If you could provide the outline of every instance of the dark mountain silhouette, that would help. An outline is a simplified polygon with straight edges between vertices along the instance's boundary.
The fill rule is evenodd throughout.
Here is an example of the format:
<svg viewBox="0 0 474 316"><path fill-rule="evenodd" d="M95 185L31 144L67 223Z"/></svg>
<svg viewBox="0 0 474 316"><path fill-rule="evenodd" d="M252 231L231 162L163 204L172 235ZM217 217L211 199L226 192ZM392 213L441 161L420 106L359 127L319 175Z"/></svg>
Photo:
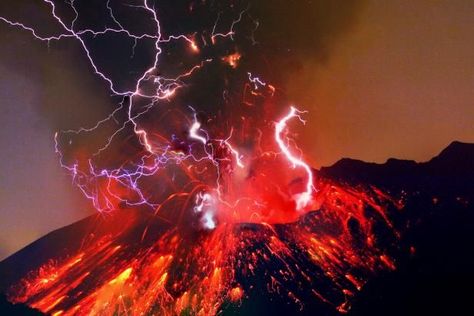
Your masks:
<svg viewBox="0 0 474 316"><path fill-rule="evenodd" d="M474 173L474 146L473 144L458 142L453 142L438 155L426 163L427 167L438 174L456 175L465 174L466 172L472 176Z"/></svg>
<svg viewBox="0 0 474 316"><path fill-rule="evenodd" d="M317 175L331 181L348 183L352 185L374 185L404 199L404 207L395 217L395 225L404 228L405 232L399 243L401 249L412 249L397 256L397 270L385 273L369 281L357 295L349 315L464 315L468 309L474 281L474 170L474 144L454 142L429 161L420 163L408 160L389 159L383 164L369 163L351 159L342 159L330 167L321 168ZM157 232L163 229L164 225L152 216L144 216L140 210L122 210L120 215L107 218L102 215L95 215L50 233L0 262L0 292L4 292L28 273L51 259L64 256L81 246L82 239L76 236L88 236L94 227L96 235L102 230L119 229L125 223L135 222L137 232L152 222ZM317 305L307 306L302 312L296 307L288 305L286 301L267 297L264 291L253 291L238 307L230 306L223 308L223 315L279 315L301 314L306 315L338 315L335 311ZM11 304L0 303L0 315L29 315L24 306L17 305L14 310ZM137 233L131 230L129 238Z"/></svg>
<svg viewBox="0 0 474 316"><path fill-rule="evenodd" d="M348 158L341 159L332 166L321 168L320 175L332 178L340 181L344 181L352 183L369 183L390 189L421 190L428 191L439 194L446 194L446 189L451 193L466 193L473 189L466 181L470 179L474 176L474 144L465 143L454 141L437 156L426 162L416 162L412 160L403 160L391 158L382 164L370 163Z"/></svg>

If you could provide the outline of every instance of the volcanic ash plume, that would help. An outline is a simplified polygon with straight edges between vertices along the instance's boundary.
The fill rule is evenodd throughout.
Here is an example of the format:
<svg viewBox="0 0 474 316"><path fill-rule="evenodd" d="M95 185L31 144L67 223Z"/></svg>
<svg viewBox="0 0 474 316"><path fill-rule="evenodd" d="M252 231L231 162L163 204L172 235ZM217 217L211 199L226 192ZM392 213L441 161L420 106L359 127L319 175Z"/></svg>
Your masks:
<svg viewBox="0 0 474 316"><path fill-rule="evenodd" d="M399 207L398 203L375 188L352 188L318 178L315 172L305 161L291 127L305 123L305 112L286 102L282 91L251 71L244 48L254 41L253 33L258 23L248 12L248 8L218 10L210 23L204 23L199 28L174 34L170 17L149 1L128 5L107 1L101 9L106 17L104 21L88 21L84 7L76 2L61 4L44 0L61 31L58 35L44 35L26 22L0 18L3 22L31 33L35 39L47 42L74 41L79 44L94 73L101 78L118 105L108 116L90 127L56 132L56 148L61 164L71 175L74 182L100 213L90 221L90 232L75 237L82 240L79 247L54 255L11 288L10 298L54 315L125 314L139 315L216 314L260 293L282 297L301 309L308 305L320 304L342 312L348 309L349 300L371 275L380 270L395 268L389 248L379 242L375 228L385 227L385 238L397 239L397 235L385 210L386 206ZM104 49L110 41L131 49L129 65L134 70L118 74L105 60L119 58L121 51L104 57ZM208 5L193 3L184 10L190 16Z"/></svg>

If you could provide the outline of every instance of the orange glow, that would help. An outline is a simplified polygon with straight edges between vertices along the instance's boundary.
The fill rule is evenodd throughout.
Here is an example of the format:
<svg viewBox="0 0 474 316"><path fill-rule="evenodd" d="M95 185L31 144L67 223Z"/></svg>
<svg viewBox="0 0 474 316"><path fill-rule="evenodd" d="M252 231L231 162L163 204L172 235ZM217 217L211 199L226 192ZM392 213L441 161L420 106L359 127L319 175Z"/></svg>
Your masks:
<svg viewBox="0 0 474 316"><path fill-rule="evenodd" d="M191 41L190 44L190 46L193 52L197 52L195 53L199 52L199 48L194 41Z"/></svg>
<svg viewBox="0 0 474 316"><path fill-rule="evenodd" d="M243 296L243 290L239 287L235 287L230 290L229 295L231 301L236 302L241 300Z"/></svg>
<svg viewBox="0 0 474 316"><path fill-rule="evenodd" d="M236 53L223 57L222 60L230 66L230 67L235 68L238 66L238 63L241 57L241 56L237 51Z"/></svg>
<svg viewBox="0 0 474 316"><path fill-rule="evenodd" d="M132 268L128 268L122 272L115 278L110 281L109 280L109 284L119 283L123 283L129 278L132 271Z"/></svg>

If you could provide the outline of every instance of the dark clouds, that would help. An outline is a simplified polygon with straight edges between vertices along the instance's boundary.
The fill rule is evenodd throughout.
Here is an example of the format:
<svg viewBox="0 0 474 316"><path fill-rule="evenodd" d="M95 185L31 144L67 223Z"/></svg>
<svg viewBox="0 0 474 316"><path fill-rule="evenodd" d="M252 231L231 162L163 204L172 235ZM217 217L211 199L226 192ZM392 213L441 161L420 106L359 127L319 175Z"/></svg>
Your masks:
<svg viewBox="0 0 474 316"><path fill-rule="evenodd" d="M266 53L271 61L275 57L293 59L302 58L298 61L303 63L305 59L317 60L323 62L327 61L330 56L335 44L343 34L350 30L356 22L365 3L361 0L339 0L331 1L315 0L293 1L278 0L274 1L257 1L249 6L249 12L259 23L258 27L255 32L255 39Z"/></svg>
<svg viewBox="0 0 474 316"><path fill-rule="evenodd" d="M5 44L0 52L0 63L11 72L27 77L40 92L38 96L38 109L50 122L51 131L62 129L76 128L83 124L91 124L108 113L112 104L109 95L102 82L91 73L89 64L85 61L83 56L76 58L79 52L79 47L73 43L59 43L51 42L49 47L45 43L33 40L29 34L12 29L7 29L2 25L0 32L0 41ZM5 73L3 79L9 81Z"/></svg>

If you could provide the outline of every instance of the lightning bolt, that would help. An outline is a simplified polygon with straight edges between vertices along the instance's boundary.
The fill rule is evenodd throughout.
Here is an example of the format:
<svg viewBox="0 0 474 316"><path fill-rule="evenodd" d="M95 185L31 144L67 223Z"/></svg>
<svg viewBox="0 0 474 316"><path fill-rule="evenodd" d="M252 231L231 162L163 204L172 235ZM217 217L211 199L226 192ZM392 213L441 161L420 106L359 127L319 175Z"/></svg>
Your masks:
<svg viewBox="0 0 474 316"><path fill-rule="evenodd" d="M305 113L298 110L293 106L291 106L289 111L281 120L276 123L275 128L275 133L274 137L281 151L289 162L292 164L293 168L299 167L304 169L306 173L307 177L306 186L306 190L299 194L295 195L296 209L301 210L305 208L311 201L312 193L314 189L313 178L313 174L311 169L308 164L304 162L301 158L297 158L290 150L289 147L282 138L282 133L287 127L287 122L294 118L298 118L304 125L305 121L301 118L300 114Z"/></svg>

